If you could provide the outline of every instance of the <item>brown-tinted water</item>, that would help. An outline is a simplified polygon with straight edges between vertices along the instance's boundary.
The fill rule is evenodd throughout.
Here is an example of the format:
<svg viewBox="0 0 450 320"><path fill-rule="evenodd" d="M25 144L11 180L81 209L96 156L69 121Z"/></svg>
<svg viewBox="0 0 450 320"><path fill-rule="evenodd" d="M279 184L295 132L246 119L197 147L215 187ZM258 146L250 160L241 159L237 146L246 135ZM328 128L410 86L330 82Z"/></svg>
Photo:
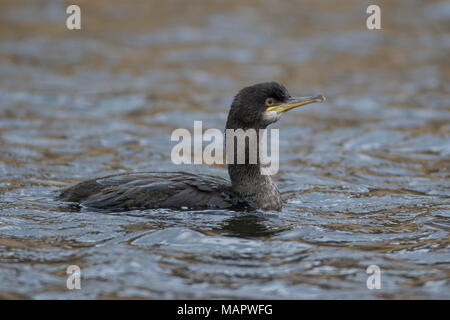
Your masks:
<svg viewBox="0 0 450 320"><path fill-rule="evenodd" d="M450 275L449 224L450 212L450 71L448 58L450 46L450 5L444 1L382 1L382 30L366 29L366 1L297 1L163 1L77 1L82 10L82 30L66 30L66 1L27 1L2 1L0 32L0 297L61 298L143 297L148 298L441 298L450 299ZM75 211L54 199L61 189L81 180L115 173L158 170L204 172L226 177L226 167L199 165L175 166L170 159L170 133L178 127L192 129L194 120L202 120L204 128L223 128L231 98L242 86L270 80L280 81L295 95L325 94L328 102L292 111L274 126L280 129L280 171L275 177L286 202L281 212L182 211L154 210L111 213ZM81 290L66 289L67 266L78 265L81 269ZM381 289L369 290L366 285L368 265L381 267Z"/></svg>

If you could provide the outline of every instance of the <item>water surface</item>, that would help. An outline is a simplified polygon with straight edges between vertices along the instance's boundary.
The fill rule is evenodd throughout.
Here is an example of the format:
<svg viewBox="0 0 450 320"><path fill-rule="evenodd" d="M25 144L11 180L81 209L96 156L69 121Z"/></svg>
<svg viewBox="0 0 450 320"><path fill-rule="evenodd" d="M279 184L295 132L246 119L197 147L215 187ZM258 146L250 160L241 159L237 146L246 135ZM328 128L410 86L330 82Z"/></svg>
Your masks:
<svg viewBox="0 0 450 320"><path fill-rule="evenodd" d="M342 1L338 7L331 1L272 2L246 1L150 2L146 1L78 1L82 11L82 31L68 31L65 27L65 1L3 1L0 20L0 297L45 299L100 298L191 298L348 299L450 298L450 222L450 70L448 61L450 45L450 6L444 1L382 1L382 31L368 31L365 26L365 1ZM271 80L280 81L295 95L325 94L328 102L292 111L273 127L280 128L280 171L275 177L285 202L282 212L259 212L150 210L115 213L76 210L54 199L60 190L81 180L115 173L158 170L203 172L227 177L225 166L174 166L170 160L170 132L180 127L192 130L194 120L203 120L203 128L223 128L233 95L244 85ZM82 275L81 290L66 289L67 266L79 265ZM377 264L381 270L381 290L368 290L366 267Z"/></svg>

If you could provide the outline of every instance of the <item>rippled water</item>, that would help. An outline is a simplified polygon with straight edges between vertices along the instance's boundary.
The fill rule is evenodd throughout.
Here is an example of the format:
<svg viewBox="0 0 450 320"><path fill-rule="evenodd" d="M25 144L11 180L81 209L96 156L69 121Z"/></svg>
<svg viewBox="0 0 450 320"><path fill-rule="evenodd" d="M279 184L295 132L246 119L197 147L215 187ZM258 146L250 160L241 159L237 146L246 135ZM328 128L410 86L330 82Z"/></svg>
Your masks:
<svg viewBox="0 0 450 320"><path fill-rule="evenodd" d="M364 1L341 1L338 8L333 1L269 2L214 1L157 3L101 0L78 2L82 11L82 31L68 31L65 27L65 4L61 1L3 1L0 22L0 297L13 298L283 298L450 298L450 253L449 246L450 190L450 65L450 5L444 1L382 1L382 31L367 31ZM281 169L276 178L286 203L281 212L182 211L156 210L110 213L77 211L53 199L62 188L85 179L114 173L156 170L205 172L226 177L225 167L175 166L170 160L172 130L179 127L192 129L194 120L202 120L204 128L223 128L231 98L242 86L268 80L281 81L295 95L323 93L329 101L294 111L279 121ZM67 266L79 265L82 277L82 290L66 290ZM374 264L381 268L381 290L368 290L366 268Z"/></svg>

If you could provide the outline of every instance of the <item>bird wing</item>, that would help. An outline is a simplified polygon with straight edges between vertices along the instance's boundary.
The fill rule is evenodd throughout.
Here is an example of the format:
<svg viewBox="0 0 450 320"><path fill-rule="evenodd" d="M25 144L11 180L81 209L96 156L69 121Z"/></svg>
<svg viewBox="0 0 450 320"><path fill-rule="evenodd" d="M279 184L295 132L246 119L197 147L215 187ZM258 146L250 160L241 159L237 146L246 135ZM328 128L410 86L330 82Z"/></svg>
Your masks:
<svg viewBox="0 0 450 320"><path fill-rule="evenodd" d="M231 195L227 180L218 177L188 173L167 173L144 172L140 173L120 174L82 182L63 191L59 198L66 201L78 202L88 207L113 210L153 208L180 208L184 207L192 209L199 208L227 208L233 206L233 195Z"/></svg>

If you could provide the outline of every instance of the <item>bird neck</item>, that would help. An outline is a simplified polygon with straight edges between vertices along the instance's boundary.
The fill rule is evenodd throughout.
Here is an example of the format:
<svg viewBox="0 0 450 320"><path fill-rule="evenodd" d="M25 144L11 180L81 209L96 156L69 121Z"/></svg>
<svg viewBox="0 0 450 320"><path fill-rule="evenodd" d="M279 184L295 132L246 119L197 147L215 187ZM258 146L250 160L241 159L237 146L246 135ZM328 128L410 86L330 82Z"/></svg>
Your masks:
<svg viewBox="0 0 450 320"><path fill-rule="evenodd" d="M272 184L273 180L270 175L264 175L261 170L264 170L259 163L257 164L228 164L228 170L232 184L233 190L239 193L246 193L259 192L261 186L268 184Z"/></svg>
<svg viewBox="0 0 450 320"><path fill-rule="evenodd" d="M228 170L230 177L233 191L237 193L242 198L256 208L267 210L281 210L281 196L279 191L271 176L262 174L265 169L259 164L228 164Z"/></svg>
<svg viewBox="0 0 450 320"><path fill-rule="evenodd" d="M265 173L265 168L261 163L259 149L260 151L260 146L259 135L257 138L257 143L256 162L251 160L248 140L245 144L245 159L244 163L238 162L238 144L234 144L234 159L233 163L228 163L228 169L233 191L249 202L254 204L256 208L280 210L281 206L281 198L280 193L270 174ZM232 151L227 148L227 152Z"/></svg>

